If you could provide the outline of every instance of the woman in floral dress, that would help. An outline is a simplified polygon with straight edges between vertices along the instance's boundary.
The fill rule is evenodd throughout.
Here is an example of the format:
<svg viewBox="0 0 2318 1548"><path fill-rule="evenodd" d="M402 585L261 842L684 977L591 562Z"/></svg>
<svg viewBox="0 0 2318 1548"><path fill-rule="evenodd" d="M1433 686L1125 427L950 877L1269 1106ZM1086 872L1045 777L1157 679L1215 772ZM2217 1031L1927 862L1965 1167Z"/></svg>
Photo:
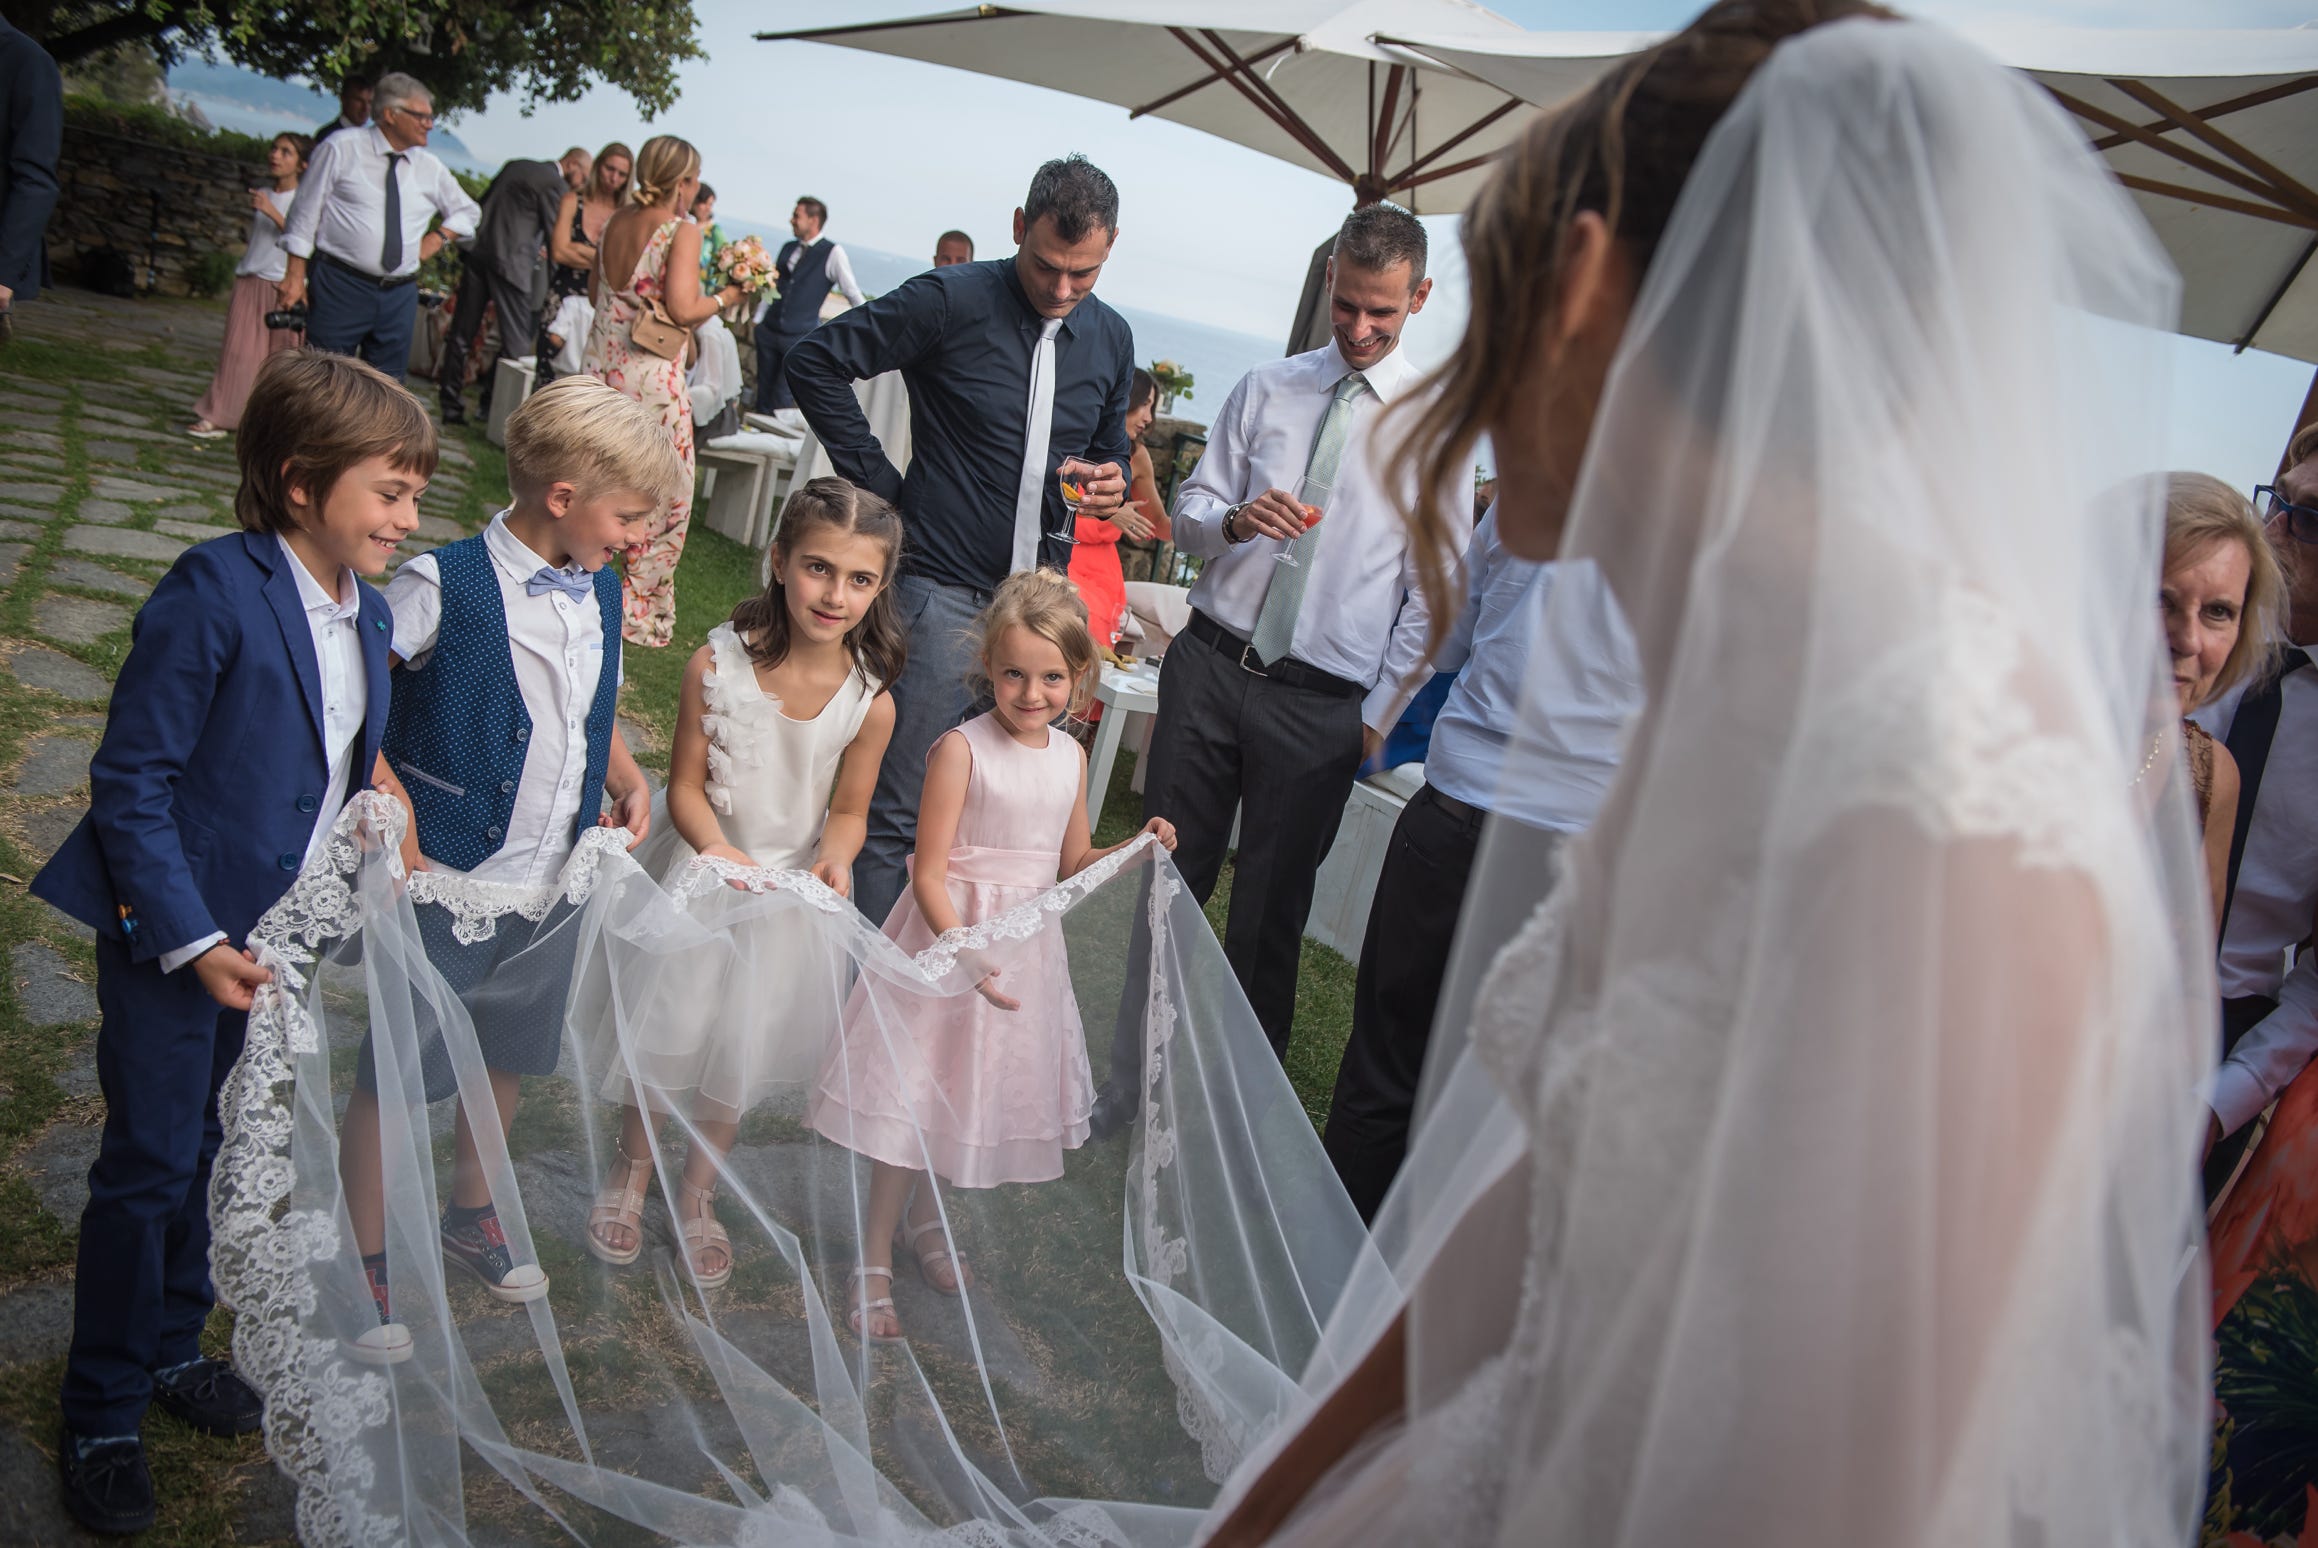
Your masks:
<svg viewBox="0 0 2318 1548"><path fill-rule="evenodd" d="M682 355L667 360L635 346L630 334L635 320L657 299L670 320L688 331L742 297L737 287L704 294L700 284L699 228L684 218L700 181L701 155L683 139L660 135L645 143L635 161L631 200L605 226L591 287L597 310L584 359L584 369L656 413L688 470L694 466L694 429ZM684 546L691 504L688 494L671 505L627 558L623 637L629 645L659 647L671 643L674 617L673 577ZM615 288L611 275L625 276Z"/></svg>

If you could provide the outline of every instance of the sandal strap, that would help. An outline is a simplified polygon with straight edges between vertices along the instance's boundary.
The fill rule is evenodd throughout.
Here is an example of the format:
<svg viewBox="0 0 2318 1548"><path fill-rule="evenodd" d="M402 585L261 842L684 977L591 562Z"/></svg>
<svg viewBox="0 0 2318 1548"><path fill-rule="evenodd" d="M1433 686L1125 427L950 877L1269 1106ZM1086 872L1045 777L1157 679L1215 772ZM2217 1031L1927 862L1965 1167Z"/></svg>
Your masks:
<svg viewBox="0 0 2318 1548"><path fill-rule="evenodd" d="M853 1268L850 1272L851 1278L859 1280L872 1275L881 1276L890 1281L895 1277L893 1268L863 1265Z"/></svg>

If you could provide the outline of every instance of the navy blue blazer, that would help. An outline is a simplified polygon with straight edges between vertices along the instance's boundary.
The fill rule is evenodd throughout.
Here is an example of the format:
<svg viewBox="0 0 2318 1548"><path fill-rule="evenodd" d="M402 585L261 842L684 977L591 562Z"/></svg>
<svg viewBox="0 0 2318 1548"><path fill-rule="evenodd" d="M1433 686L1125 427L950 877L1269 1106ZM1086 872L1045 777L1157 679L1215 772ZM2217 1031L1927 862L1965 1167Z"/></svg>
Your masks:
<svg viewBox="0 0 2318 1548"><path fill-rule="evenodd" d="M272 533L241 532L202 543L180 557L135 618L132 649L117 679L104 735L91 765L91 810L35 879L31 892L129 947L133 960L146 961L221 931L237 945L290 886L302 865L328 776L319 663L290 557ZM354 790L370 784L389 709L391 618L382 592L363 583L359 626L367 687L367 715L351 779Z"/></svg>
<svg viewBox="0 0 2318 1548"><path fill-rule="evenodd" d="M38 44L0 18L0 283L11 287L17 302L33 299L50 280L43 232L59 194L58 172L62 131L62 89L58 65Z"/></svg>

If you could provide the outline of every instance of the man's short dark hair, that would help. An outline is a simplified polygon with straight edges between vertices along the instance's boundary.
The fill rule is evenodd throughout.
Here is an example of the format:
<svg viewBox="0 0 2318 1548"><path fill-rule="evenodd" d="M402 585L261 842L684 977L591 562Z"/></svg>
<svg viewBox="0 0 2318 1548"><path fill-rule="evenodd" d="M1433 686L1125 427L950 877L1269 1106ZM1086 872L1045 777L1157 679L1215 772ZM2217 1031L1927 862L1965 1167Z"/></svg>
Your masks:
<svg viewBox="0 0 2318 1548"><path fill-rule="evenodd" d="M963 244L971 257L975 249L972 238L966 233L960 230L952 229L941 234L937 239L937 251L942 244L953 241Z"/></svg>
<svg viewBox="0 0 2318 1548"><path fill-rule="evenodd" d="M1425 279L1429 242L1424 227L1414 213L1394 204L1380 202L1354 210L1343 222L1332 253L1342 267L1347 265L1382 274L1403 261L1411 264L1411 291Z"/></svg>
<svg viewBox="0 0 2318 1548"><path fill-rule="evenodd" d="M341 97L360 91L366 91L372 89L374 83L370 76L361 72L351 72L342 78L338 90Z"/></svg>
<svg viewBox="0 0 2318 1548"><path fill-rule="evenodd" d="M1096 227L1115 235L1118 228L1118 193L1114 182L1081 154L1046 162L1034 176L1022 209L1026 229L1044 218L1052 218L1057 234L1067 243L1081 242Z"/></svg>
<svg viewBox="0 0 2318 1548"><path fill-rule="evenodd" d="M823 201L813 196L803 196L796 200L796 206L802 209L817 222L825 226L828 220L827 207Z"/></svg>

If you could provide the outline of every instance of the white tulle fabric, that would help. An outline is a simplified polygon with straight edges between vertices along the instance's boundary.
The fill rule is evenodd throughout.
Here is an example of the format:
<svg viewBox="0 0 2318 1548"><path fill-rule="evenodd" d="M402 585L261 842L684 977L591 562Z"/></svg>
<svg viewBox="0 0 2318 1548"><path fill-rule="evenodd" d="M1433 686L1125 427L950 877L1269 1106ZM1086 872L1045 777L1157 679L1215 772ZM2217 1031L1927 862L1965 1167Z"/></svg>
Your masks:
<svg viewBox="0 0 2318 1548"><path fill-rule="evenodd" d="M300 1537L310 1544L528 1543L1154 1545L1186 1543L1221 1477L1298 1403L1297 1381L1366 1241L1197 908L1149 841L909 957L809 873L698 860L660 881L624 852L624 833L590 832L553 888L530 894L398 868L399 807L366 793L252 941L277 981L262 992L222 1105L226 1133L212 1189L216 1285L236 1314L236 1361L265 1394L268 1449L298 1485ZM615 1270L584 1254L584 1221L611 1154L625 1050L693 982L687 965L721 955L732 975L751 970L745 943L777 932L812 939L829 971L754 981L760 1016L834 1028L847 995L888 1043L916 1004L959 994L1061 932L1089 1036L1145 1039L1146 1114L1133 1135L1073 1151L1058 1181L988 1190L933 1184L946 1243L974 1276L962 1298L937 1295L896 1248L904 1345L866 1347L845 1328L870 1176L858 1155L805 1127L801 1085L751 1104L717 1185L736 1265L730 1283L704 1294L691 1281L667 1211L697 1115L679 1110L661 1133L641 1263ZM511 1010L562 1019L566 1047L558 1075L530 1081L508 1138L482 1125L483 1164L514 1258L549 1272L548 1297L509 1308L442 1264L434 1221L448 1185L450 1108L414 1101L423 1045L441 1035L472 1111L491 1102L475 1021ZM344 1209L336 1132L358 1042L377 1050L393 1307L417 1346L405 1364L363 1364L347 1342L377 1322ZM496 969L465 997L451 993L425 943L447 937L503 947ZM1138 910L1152 950L1125 960Z"/></svg>
<svg viewBox="0 0 2318 1548"><path fill-rule="evenodd" d="M1316 1489L1280 1541L1536 1545L2175 1545L2195 1539L2207 1442L2197 1159L2213 1024L2209 934L2181 781L2161 800L2135 781L2169 716L2153 613L2161 519L2147 473L2166 444L2164 358L2177 287L2144 226L2070 123L2034 86L1930 26L1862 20L1820 28L1776 50L1713 134L1650 268L1597 417L1562 554L1598 561L1636 633L1649 696L1598 824L1548 873L1510 827L1485 843L1411 1162L1376 1229L1385 1266L1357 1276L1303 1385L1316 1398L1406 1309L1408 1408ZM1260 1445L1227 1489L1226 1506L1266 1462ZM1504 777L1525 778L1518 736Z"/></svg>

